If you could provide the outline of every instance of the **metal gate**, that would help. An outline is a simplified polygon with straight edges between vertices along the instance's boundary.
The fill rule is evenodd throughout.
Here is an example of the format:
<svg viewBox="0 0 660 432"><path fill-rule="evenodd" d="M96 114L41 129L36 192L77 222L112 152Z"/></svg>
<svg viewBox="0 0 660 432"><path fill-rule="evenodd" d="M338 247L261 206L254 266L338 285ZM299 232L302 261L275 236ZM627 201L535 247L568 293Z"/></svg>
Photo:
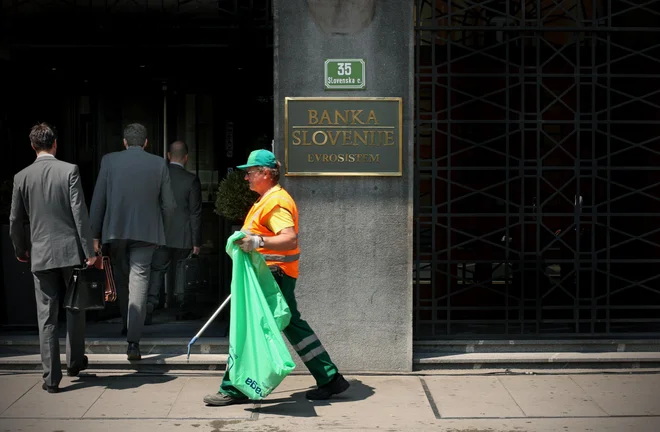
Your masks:
<svg viewBox="0 0 660 432"><path fill-rule="evenodd" d="M464 338L595 337L651 337L660 335L660 57L660 1L638 0L454 0L416 0L415 130L415 215L414 322L416 339Z"/></svg>

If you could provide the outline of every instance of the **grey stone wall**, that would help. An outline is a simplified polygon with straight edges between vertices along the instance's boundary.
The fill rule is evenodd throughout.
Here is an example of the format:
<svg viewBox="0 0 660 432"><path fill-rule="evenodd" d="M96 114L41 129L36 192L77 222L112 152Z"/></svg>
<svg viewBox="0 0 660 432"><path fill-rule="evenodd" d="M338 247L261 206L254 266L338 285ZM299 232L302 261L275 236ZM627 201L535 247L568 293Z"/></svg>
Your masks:
<svg viewBox="0 0 660 432"><path fill-rule="evenodd" d="M309 322L340 369L344 371L408 371L412 369L412 285L413 81L413 2L404 0L274 0L275 63L274 95L275 99L275 154L284 164L284 98L322 96L379 97L403 97L403 177L283 177L281 182L298 203L300 215L301 272L296 291L303 318ZM326 58L362 58L366 59L367 91L323 91L323 63ZM301 371L305 366L294 356Z"/></svg>

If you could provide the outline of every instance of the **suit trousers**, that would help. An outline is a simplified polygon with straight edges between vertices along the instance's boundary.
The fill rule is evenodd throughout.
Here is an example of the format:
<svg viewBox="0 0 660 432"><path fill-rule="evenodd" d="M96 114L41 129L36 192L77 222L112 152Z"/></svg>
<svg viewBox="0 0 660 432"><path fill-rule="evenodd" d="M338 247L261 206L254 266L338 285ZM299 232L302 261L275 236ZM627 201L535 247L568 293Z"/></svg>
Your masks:
<svg viewBox="0 0 660 432"><path fill-rule="evenodd" d="M124 326L127 330L127 341L139 343L142 333L146 315L147 297L153 253L157 247L153 244L139 241L127 240L112 240L110 248L110 253L121 314Z"/></svg>
<svg viewBox="0 0 660 432"><path fill-rule="evenodd" d="M173 296L175 285L175 275L177 263L180 259L184 259L191 253L191 249L169 248L171 247L161 246L156 249L153 256L149 285L148 298L148 302L154 310L159 305L161 293L164 293L165 278L167 278L168 293L167 294L167 302L169 307L173 301Z"/></svg>
<svg viewBox="0 0 660 432"><path fill-rule="evenodd" d="M43 369L43 376L46 386L58 386L62 378L62 368L60 360L60 352L58 332L58 316L60 305L59 297L65 294L68 281L73 271L72 267L65 267L33 272L35 287L36 306L38 318L38 325L41 357ZM84 353L85 312L66 309L66 316L67 334L66 341L66 360L69 367L83 367Z"/></svg>

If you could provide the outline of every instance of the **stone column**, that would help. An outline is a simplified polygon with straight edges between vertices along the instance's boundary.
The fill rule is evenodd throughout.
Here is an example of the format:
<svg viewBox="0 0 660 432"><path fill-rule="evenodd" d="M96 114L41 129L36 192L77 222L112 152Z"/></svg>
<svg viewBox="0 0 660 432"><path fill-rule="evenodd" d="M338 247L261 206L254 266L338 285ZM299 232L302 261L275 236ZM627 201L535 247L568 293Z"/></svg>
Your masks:
<svg viewBox="0 0 660 432"><path fill-rule="evenodd" d="M399 177L298 176L281 178L281 182L297 202L300 214L301 271L296 293L303 318L309 322L341 371L410 371L412 367L412 309L413 171L413 123L414 35L413 1L398 0L274 0L274 96L275 100L274 149L278 159L284 164L284 101L286 97L401 97L403 101L403 174ZM323 65L326 58L365 58L367 91L324 91ZM294 355L300 370L305 369L298 357Z"/></svg>

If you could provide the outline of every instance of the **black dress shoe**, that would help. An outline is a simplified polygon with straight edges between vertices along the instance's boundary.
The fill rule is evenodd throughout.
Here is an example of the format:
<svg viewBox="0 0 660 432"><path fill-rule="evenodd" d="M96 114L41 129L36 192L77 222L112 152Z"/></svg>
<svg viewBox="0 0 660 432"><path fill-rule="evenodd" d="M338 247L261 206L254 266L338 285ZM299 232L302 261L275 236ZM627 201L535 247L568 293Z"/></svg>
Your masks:
<svg viewBox="0 0 660 432"><path fill-rule="evenodd" d="M85 355L83 359L83 363L81 367L77 366L71 367L67 367L67 376L73 377L78 376L79 373L84 370L88 368L88 357Z"/></svg>
<svg viewBox="0 0 660 432"><path fill-rule="evenodd" d="M139 343L131 342L129 342L127 352L127 358L129 361L132 360L141 360L141 355L139 347Z"/></svg>
<svg viewBox="0 0 660 432"><path fill-rule="evenodd" d="M46 383L43 383L41 388L49 393L58 393L59 391L59 387L57 386L47 386Z"/></svg>

